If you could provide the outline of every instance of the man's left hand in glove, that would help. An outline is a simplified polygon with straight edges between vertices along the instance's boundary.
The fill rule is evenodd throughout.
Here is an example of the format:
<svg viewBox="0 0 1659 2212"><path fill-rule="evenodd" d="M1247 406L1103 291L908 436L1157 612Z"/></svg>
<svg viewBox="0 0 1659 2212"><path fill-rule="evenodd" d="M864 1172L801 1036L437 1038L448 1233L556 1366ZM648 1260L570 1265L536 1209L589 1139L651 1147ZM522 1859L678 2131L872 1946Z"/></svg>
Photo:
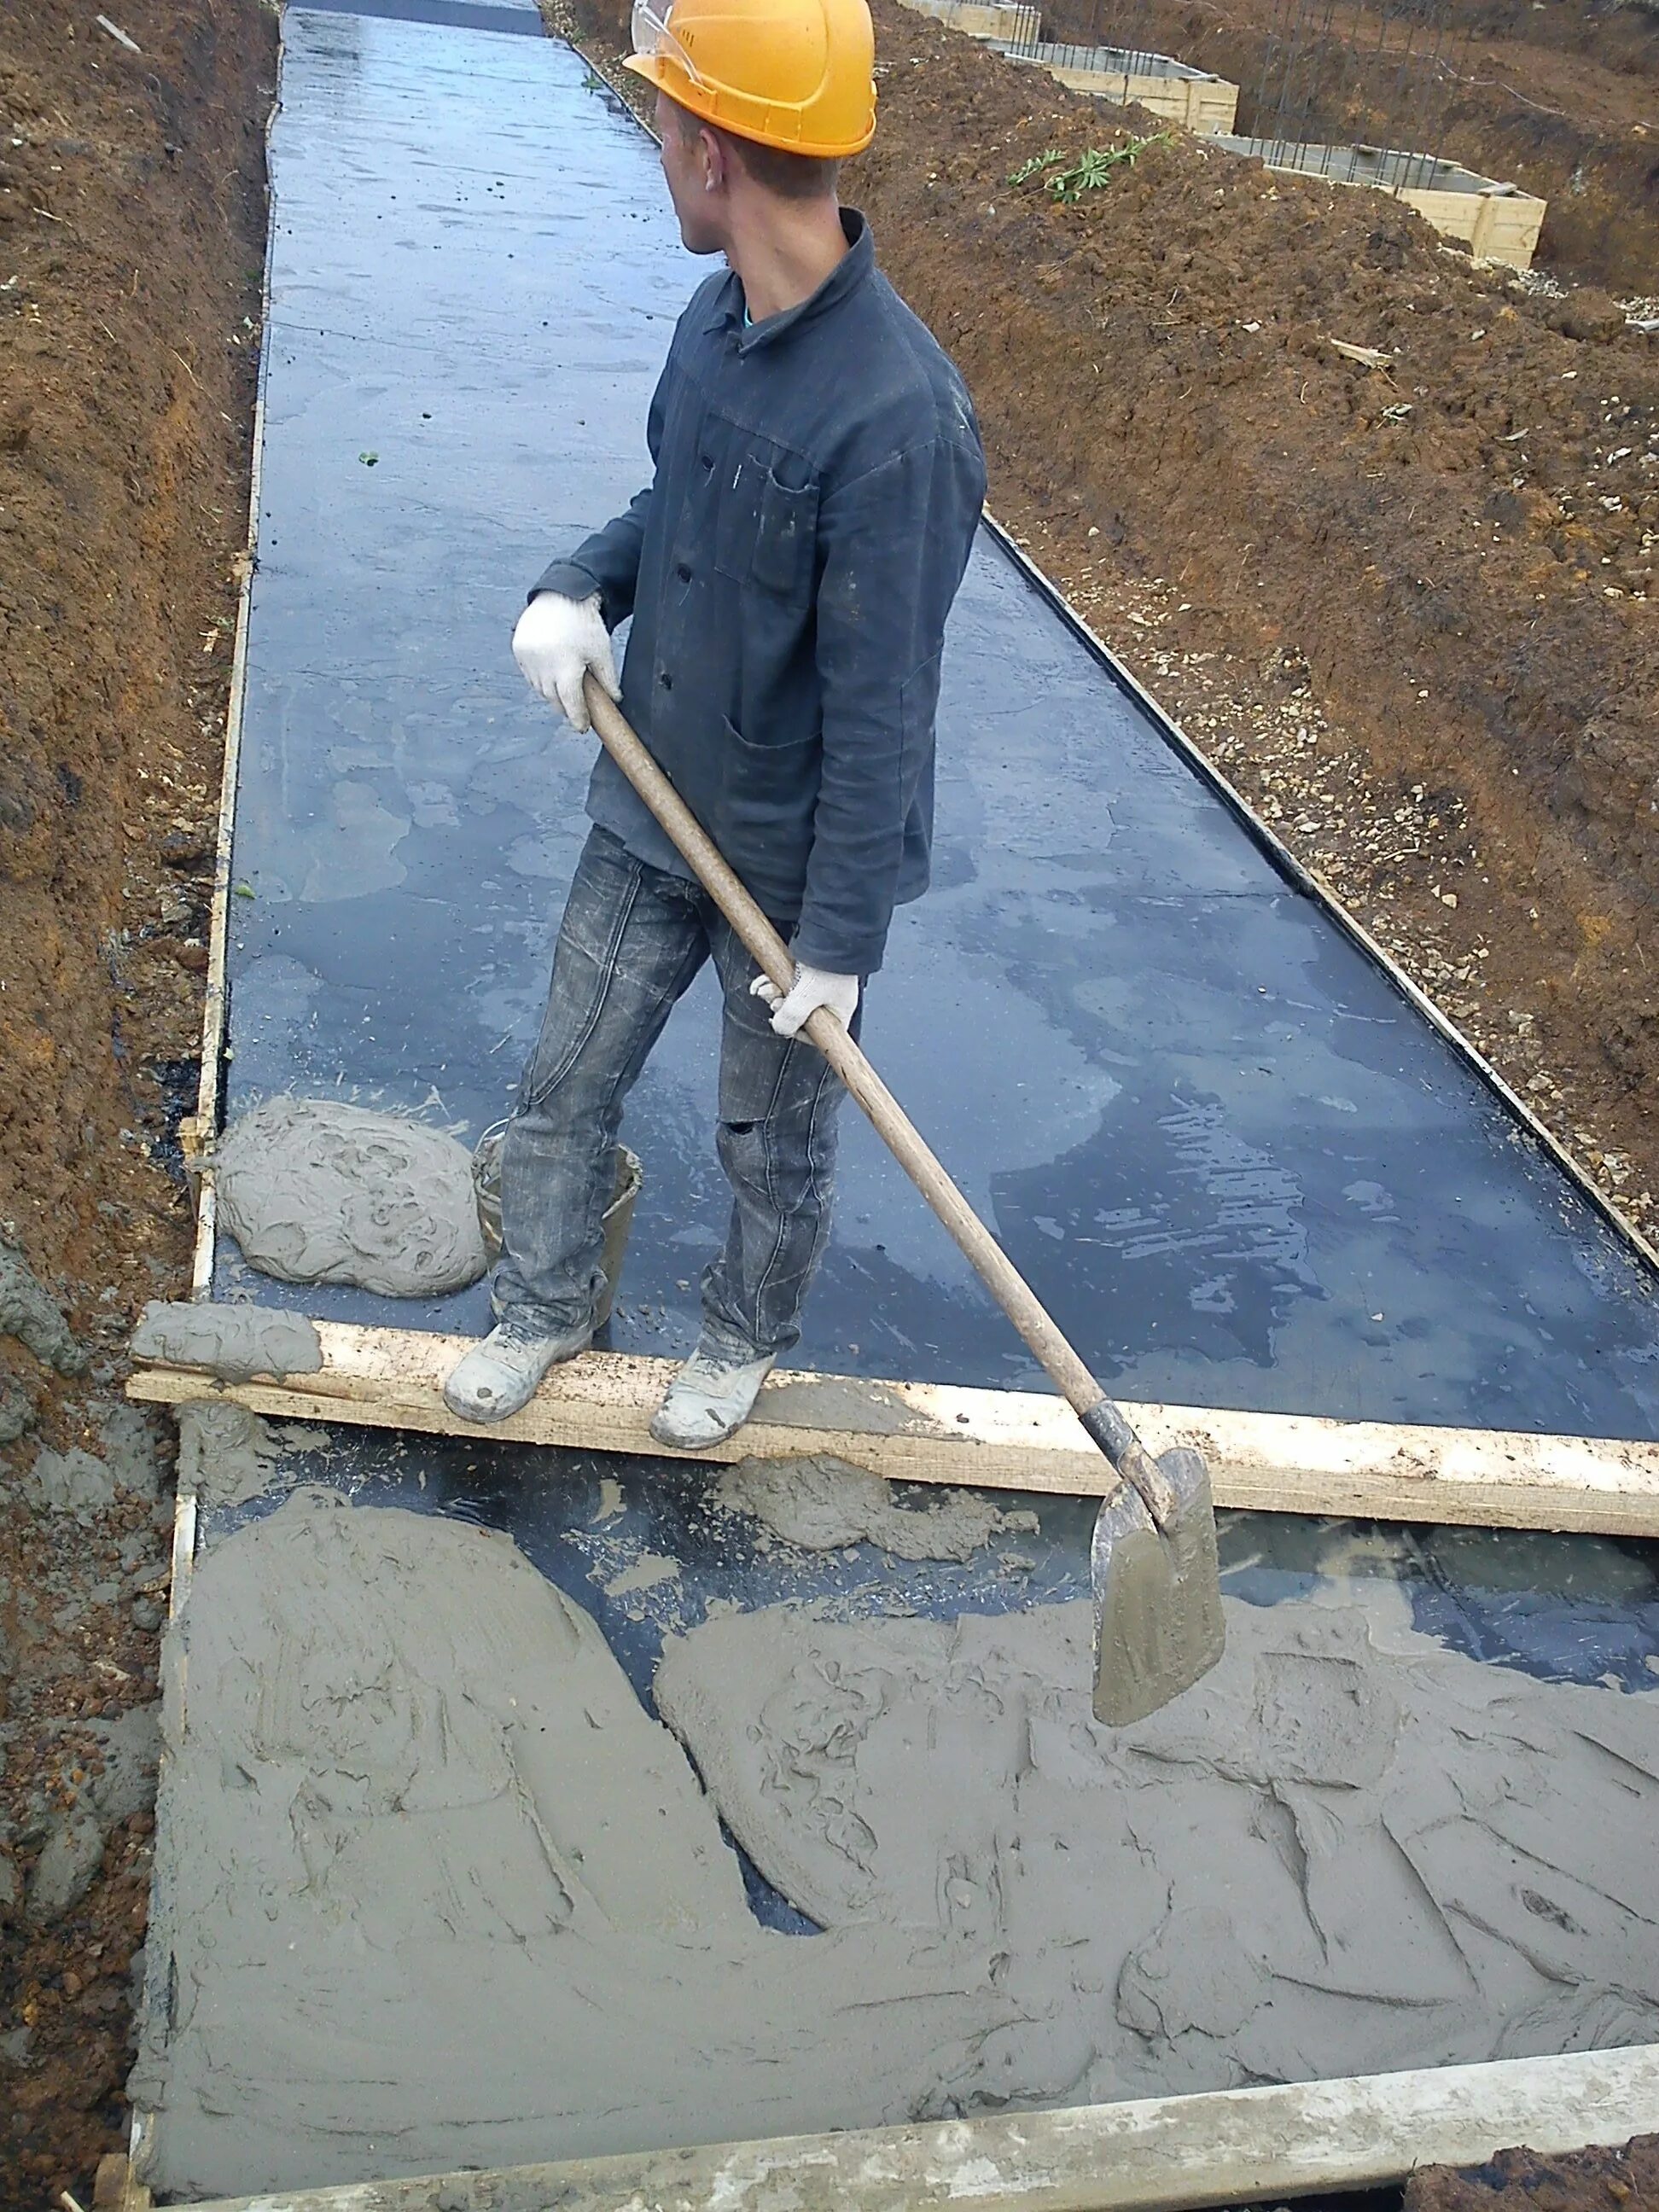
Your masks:
<svg viewBox="0 0 1659 2212"><path fill-rule="evenodd" d="M786 994L764 975L758 975L750 987L752 994L763 1000L773 1010L771 1025L775 1032L787 1038L795 1036L813 1012L827 1006L849 1030L860 1000L860 979L855 975L841 975L808 966L797 965L793 984Z"/></svg>

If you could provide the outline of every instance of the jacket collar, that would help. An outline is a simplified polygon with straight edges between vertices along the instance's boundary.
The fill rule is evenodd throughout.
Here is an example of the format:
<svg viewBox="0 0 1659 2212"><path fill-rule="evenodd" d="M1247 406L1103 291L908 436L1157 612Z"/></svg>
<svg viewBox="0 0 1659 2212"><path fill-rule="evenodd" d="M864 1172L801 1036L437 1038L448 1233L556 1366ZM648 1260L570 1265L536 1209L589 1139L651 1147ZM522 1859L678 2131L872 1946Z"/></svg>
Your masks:
<svg viewBox="0 0 1659 2212"><path fill-rule="evenodd" d="M740 331L737 349L741 356L775 343L797 326L829 311L868 280L875 267L873 240L866 219L856 210L842 207L840 218L850 250L816 290L799 304L754 325L744 325L745 302L741 283L735 271L728 271L712 298L705 329L711 332L735 325Z"/></svg>

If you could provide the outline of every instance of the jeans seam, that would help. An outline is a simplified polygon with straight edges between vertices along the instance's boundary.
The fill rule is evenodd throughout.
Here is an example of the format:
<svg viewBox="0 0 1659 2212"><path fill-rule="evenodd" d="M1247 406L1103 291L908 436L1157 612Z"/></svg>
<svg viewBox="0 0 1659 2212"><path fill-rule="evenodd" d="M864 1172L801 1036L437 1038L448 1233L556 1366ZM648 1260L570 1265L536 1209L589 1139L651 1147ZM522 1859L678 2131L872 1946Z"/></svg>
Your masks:
<svg viewBox="0 0 1659 2212"><path fill-rule="evenodd" d="M619 903L599 968L599 982L586 1019L550 1075L525 1098L522 1110L541 1104L574 1066L601 1019L608 994L615 978L622 939L638 899L641 879L637 862L631 866L626 895Z"/></svg>
<svg viewBox="0 0 1659 2212"><path fill-rule="evenodd" d="M766 1147L767 1193L776 1222L773 1249L757 1282L754 1299L754 1316L757 1326L762 1320L762 1305L785 1243L789 1218L779 1202L772 1181L772 1147L769 1138ZM814 1158L814 1147L820 1106L832 1074L826 1063L815 1088L808 1119L804 1154L806 1188L805 1196L822 1201ZM787 1053L781 1066L772 1102L775 1106L789 1056Z"/></svg>

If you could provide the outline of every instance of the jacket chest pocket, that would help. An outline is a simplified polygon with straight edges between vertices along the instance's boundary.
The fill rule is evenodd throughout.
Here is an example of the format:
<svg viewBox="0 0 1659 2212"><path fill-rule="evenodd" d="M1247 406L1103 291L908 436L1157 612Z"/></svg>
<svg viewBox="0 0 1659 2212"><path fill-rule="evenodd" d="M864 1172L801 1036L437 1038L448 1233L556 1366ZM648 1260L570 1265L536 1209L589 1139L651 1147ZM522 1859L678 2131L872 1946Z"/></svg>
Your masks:
<svg viewBox="0 0 1659 2212"><path fill-rule="evenodd" d="M809 591L813 569L818 496L815 484L796 489L782 483L763 461L744 455L723 488L715 525L714 559L716 570L736 581L754 584L787 599L803 599Z"/></svg>

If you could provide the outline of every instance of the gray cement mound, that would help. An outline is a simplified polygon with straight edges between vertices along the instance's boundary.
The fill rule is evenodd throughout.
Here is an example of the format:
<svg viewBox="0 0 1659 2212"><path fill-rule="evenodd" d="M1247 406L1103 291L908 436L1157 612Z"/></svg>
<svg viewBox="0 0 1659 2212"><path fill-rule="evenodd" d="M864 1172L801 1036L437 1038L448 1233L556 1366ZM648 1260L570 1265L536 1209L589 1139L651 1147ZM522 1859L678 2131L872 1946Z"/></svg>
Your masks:
<svg viewBox="0 0 1659 2212"><path fill-rule="evenodd" d="M67 1376L84 1372L88 1364L87 1355L76 1341L57 1302L33 1274L18 1249L0 1240L0 1335L15 1336L35 1357Z"/></svg>
<svg viewBox="0 0 1659 2212"><path fill-rule="evenodd" d="M136 2103L158 2112L150 2184L170 2196L213 2195L881 2121L948 2111L979 2075L981 2041L1013 2016L981 1947L883 1923L803 1941L763 1929L750 1914L738 1862L681 1747L643 1709L597 1627L501 1536L464 1523L303 1492L205 1553L165 1650L167 1749L148 1964L175 1992L171 2030L151 2021L131 2087Z"/></svg>
<svg viewBox="0 0 1659 2212"><path fill-rule="evenodd" d="M149 1418L141 1408L117 1402L92 1408L104 1449L101 1456L76 1445L61 1452L42 1446L21 1484L23 1498L39 1514L72 1516L84 1527L114 1504L120 1492L154 1501L160 1497L163 1476L156 1439Z"/></svg>
<svg viewBox="0 0 1659 2212"><path fill-rule="evenodd" d="M348 1284L392 1297L433 1297L461 1288L482 1277L487 1265L467 1151L450 1137L409 1120L334 1102L283 1097L267 1100L229 1127L217 1149L216 1177L221 1219L253 1268L286 1282Z"/></svg>
<svg viewBox="0 0 1659 2212"><path fill-rule="evenodd" d="M785 1541L808 1551L825 1552L869 1540L900 1559L965 1563L1000 1534L1034 1532L1037 1518L1028 1510L1003 1511L984 1493L962 1490L940 1490L918 1507L899 1506L886 1480L826 1455L790 1458L747 1458L723 1471L714 1495L720 1506L757 1519Z"/></svg>
<svg viewBox="0 0 1659 2212"><path fill-rule="evenodd" d="M279 1444L270 1427L259 1416L233 1402L223 1401L186 1404L179 1408L179 1479L180 1491L194 1494L209 1508L236 1506L264 1493L278 1480Z"/></svg>

